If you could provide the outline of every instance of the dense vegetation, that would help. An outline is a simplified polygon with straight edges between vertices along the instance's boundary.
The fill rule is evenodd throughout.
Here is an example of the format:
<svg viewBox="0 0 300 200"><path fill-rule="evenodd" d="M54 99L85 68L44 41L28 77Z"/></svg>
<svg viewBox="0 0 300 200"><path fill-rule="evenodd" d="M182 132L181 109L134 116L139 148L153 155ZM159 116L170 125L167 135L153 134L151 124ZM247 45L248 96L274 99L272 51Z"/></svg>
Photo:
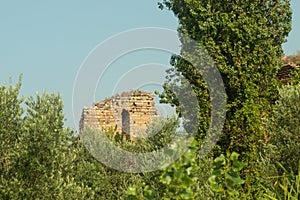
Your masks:
<svg viewBox="0 0 300 200"><path fill-rule="evenodd" d="M240 155L235 152L221 154L215 158L208 156L204 158L197 158L198 142L194 141L188 150L179 160L163 170L148 173L132 174L124 173L108 168L92 157L83 145L82 140L78 140L70 129L63 127L64 119L62 102L59 95L44 93L35 97L26 98L18 94L22 83L18 82L16 86L10 85L1 85L0 90L1 123L0 130L1 143L0 156L0 165L1 169L0 180L0 199L136 199L194 199L255 199L259 198L282 199L298 199L300 186L299 162L300 112L300 85L284 86L279 90L279 98L275 104L271 117L265 120L264 129L268 135L267 142L261 141L258 152L260 156L257 161L255 182L251 182L251 189L244 187L246 181L241 172L247 167L247 163L240 160ZM176 119L170 118L158 134L153 137L135 142L128 141L118 135L113 136L113 130L107 133L114 143L124 149L139 152L155 150L165 145L175 132L178 124ZM163 126L157 121L147 130L155 132Z"/></svg>
<svg viewBox="0 0 300 200"><path fill-rule="evenodd" d="M163 102L179 106L176 97L169 89L174 79L180 81L182 76L190 81L199 101L199 123L193 125L197 127L197 138L190 146L183 156L163 170L137 174L123 173L105 166L94 158L83 145L83 140L79 140L71 129L64 127L63 105L59 95L46 93L38 94L34 97L24 97L20 94L21 78L17 84L1 85L0 91L0 199L289 199L298 200L300 191L300 94L299 73L294 73L290 84L282 85L276 78L276 74L280 67L282 54L281 45L290 30L291 13L288 0L274 1L267 0L253 1L169 0L159 5L172 10L179 19L179 33L185 34L204 46L217 64L225 84L227 96L227 116L222 135L213 151L205 157L197 157L204 136L209 126L210 102L206 84L193 66L181 55L174 55L171 60L173 68L168 71L170 76L165 85L165 92L160 95ZM139 152L155 151L164 146L176 132L178 121L170 117L163 127L157 120L148 128L149 134L160 130L156 136L132 142L111 130L106 133L114 144L124 149ZM187 113L182 113L177 109L180 115L187 118L192 117ZM182 40L182 55L185 51L185 41ZM92 134L95 130L85 129Z"/></svg>

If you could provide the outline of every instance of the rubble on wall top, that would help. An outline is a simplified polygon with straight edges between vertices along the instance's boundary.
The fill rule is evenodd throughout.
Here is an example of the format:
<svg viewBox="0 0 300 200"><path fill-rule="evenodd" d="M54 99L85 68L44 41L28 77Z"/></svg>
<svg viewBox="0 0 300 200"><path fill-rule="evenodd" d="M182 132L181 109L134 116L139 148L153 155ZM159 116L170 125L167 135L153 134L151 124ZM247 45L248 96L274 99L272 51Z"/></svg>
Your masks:
<svg viewBox="0 0 300 200"><path fill-rule="evenodd" d="M139 97L146 96L151 99L153 100L154 99L154 95L152 93L140 90L133 90L129 91L125 91L120 94L117 94L113 96L102 101L93 103L93 106L95 106L99 108L106 107L110 107L111 105L110 101L111 102L117 100L115 99L124 98Z"/></svg>

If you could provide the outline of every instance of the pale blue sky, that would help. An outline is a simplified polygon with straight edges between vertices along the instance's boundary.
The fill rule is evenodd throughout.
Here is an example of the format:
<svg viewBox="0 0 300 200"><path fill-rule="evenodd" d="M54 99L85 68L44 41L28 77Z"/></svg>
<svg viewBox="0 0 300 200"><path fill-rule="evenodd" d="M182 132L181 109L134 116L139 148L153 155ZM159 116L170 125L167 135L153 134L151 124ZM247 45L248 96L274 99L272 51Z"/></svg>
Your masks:
<svg viewBox="0 0 300 200"><path fill-rule="evenodd" d="M13 0L9 1L1 1L0 8L0 84L7 83L9 75L16 81L20 73L23 73L23 84L21 93L26 96L33 95L37 92L41 93L44 89L48 92L59 92L62 96L65 107L66 116L68 120L66 124L73 127L72 106L72 93L74 80L77 72L80 66L90 51L103 41L111 36L130 29L146 27L161 27L176 30L177 26L177 19L173 16L172 12L166 11L162 11L157 8L157 0L153 1L132 0L128 1L112 0L108 1L100 0L81 1L77 0L72 0L32 1L34 0L20 1ZM293 19L293 30L288 38L288 42L284 46L285 54L292 54L300 50L300 1L296 0L292 0L292 7L294 12ZM164 53L159 60L154 61L158 63L167 64L169 55ZM158 54L153 54L152 58Z"/></svg>

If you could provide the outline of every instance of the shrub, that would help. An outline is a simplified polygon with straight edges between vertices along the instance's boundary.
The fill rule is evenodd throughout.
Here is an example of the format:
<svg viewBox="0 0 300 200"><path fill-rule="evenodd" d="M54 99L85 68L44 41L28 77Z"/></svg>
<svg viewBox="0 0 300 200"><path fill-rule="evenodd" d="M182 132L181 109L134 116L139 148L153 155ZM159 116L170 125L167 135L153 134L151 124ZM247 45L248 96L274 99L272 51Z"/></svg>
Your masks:
<svg viewBox="0 0 300 200"><path fill-rule="evenodd" d="M299 125L300 117L300 84L296 85L286 85L279 89L279 93L280 97L275 104L273 113L266 121L266 135L269 143L262 145L261 151L260 168L260 182L264 192L271 199L290 199L284 196L291 192L295 195L297 190L299 194L299 188L296 183L299 178L299 174L300 148L300 123Z"/></svg>
<svg viewBox="0 0 300 200"><path fill-rule="evenodd" d="M271 138L269 148L272 149L270 157L272 160L273 164L280 163L289 171L292 171L295 175L298 171L298 163L300 159L300 94L300 84L296 85L289 85L282 87L279 91L280 97L275 106L273 115L268 123L268 131ZM277 168L281 173L283 172L282 168L278 166Z"/></svg>

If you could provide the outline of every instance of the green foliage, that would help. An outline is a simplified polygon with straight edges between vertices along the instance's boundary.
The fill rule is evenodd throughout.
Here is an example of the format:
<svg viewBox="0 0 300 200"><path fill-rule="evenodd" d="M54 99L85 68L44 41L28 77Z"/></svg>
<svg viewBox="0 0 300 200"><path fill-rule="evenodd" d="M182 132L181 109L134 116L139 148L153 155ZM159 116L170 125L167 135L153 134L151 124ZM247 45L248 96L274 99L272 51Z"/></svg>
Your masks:
<svg viewBox="0 0 300 200"><path fill-rule="evenodd" d="M273 112L271 113L269 118L266 122L266 134L268 137L269 143L264 145L264 147L260 151L262 154L260 163L261 176L259 180L267 196L271 199L288 199L287 195L294 196L299 194L298 182L299 172L300 151L299 140L300 128L299 124L300 116L299 106L300 96L300 84L296 85L286 85L279 89L280 98L276 101Z"/></svg>
<svg viewBox="0 0 300 200"><path fill-rule="evenodd" d="M257 180L267 178L272 181L260 181L261 185L247 183L243 176L244 162L240 161L237 153L218 156L213 162L212 157L196 158L199 150L199 143L194 141L185 153L176 161L163 170L147 173L132 174L119 172L104 165L94 158L79 139L71 136L75 133L64 127L63 105L59 95L45 93L28 98L20 97L19 93L21 81L14 86L8 86L4 85L0 87L0 103L1 111L0 141L1 145L0 152L0 199L142 199L220 199L249 198L249 192L243 187L247 184L260 192L253 198L288 199L297 199L299 195L299 171L295 172L292 163L298 159L299 149L296 138L292 141L289 137L296 137L299 132L297 117L299 118L299 86L286 86L279 91L281 97L276 103L273 117L269 120L272 130L270 148L274 153L265 154L266 162L262 163L267 170L267 165L274 166L275 170L268 173L264 176L253 178ZM149 126L147 132L152 137L129 141L115 135L114 129L107 133L113 142L121 148L138 152L156 151L168 143L175 133L179 123L174 117L164 120L158 119ZM275 165L271 163L270 158L282 162ZM287 156L282 159L279 155L283 155L287 152ZM287 143L290 150L285 152ZM179 146L173 145L174 151ZM280 141L286 141L283 146ZM279 148L272 148L277 144ZM294 151L294 155L288 154Z"/></svg>
<svg viewBox="0 0 300 200"><path fill-rule="evenodd" d="M75 182L71 172L73 167L71 164L75 155L70 155L69 150L69 146L72 141L72 131L63 127L64 123L63 106L60 97L53 94L49 95L45 93L41 96L37 94L36 98L30 97L27 99L18 97L21 85L21 77L19 81L14 87L11 82L9 87L3 85L0 90L0 106L1 110L0 115L0 140L1 144L0 153L0 199L76 199L79 195L84 197L88 194L84 186Z"/></svg>
<svg viewBox="0 0 300 200"><path fill-rule="evenodd" d="M291 77L290 83L294 85L300 84L300 69L299 68L297 69L292 71L290 75Z"/></svg>
<svg viewBox="0 0 300 200"><path fill-rule="evenodd" d="M74 151L78 153L75 154L77 155L73 165L74 167L73 171L72 171L75 181L88 188L89 190L90 199L124 199L128 196L127 192L128 188L133 187L134 184L141 185L144 183L150 184L159 187L154 183L158 182L158 172L154 172L145 174L138 174L124 173L110 168L104 165L94 158L87 149L86 149L81 140L74 142ZM141 190L138 188L138 192Z"/></svg>
<svg viewBox="0 0 300 200"><path fill-rule="evenodd" d="M296 174L291 174L287 171L284 172L288 174L284 174L280 181L279 186L282 189L283 193L284 199L291 200L296 200L300 198L300 163L299 161L298 173Z"/></svg>
<svg viewBox="0 0 300 200"><path fill-rule="evenodd" d="M243 1L233 1L229 0L219 1L203 0L199 1L183 0L164 0L159 6L168 8L178 17L179 21L178 31L182 46L180 55L174 55L171 59L172 69L168 71L169 77L164 87L165 91L160 96L163 102L170 103L180 108L177 98L172 91L173 84L180 83L183 77L189 81L198 99L198 105L199 111L198 138L200 145L209 127L210 101L206 85L203 80L197 67L188 62L183 56L188 52L190 43L186 41L182 35L190 37L205 48L217 66L223 79L227 95L227 115L223 132L214 150L214 157L228 151L241 154L243 161L249 163L242 173L247 182L246 186L250 190L256 180L251 178L259 174L256 167L258 156L257 152L259 146L264 139L263 120L272 109L272 104L278 97L276 75L281 66L282 44L291 29L291 12L289 0L275 1L266 0L258 1L247 0ZM202 58L199 50L200 65L205 65L206 57ZM185 117L192 117L186 114ZM184 95L189 98L189 94Z"/></svg>
<svg viewBox="0 0 300 200"><path fill-rule="evenodd" d="M197 179L196 172L199 166L197 164L196 160L196 156L197 148L195 143L188 148L184 155L179 158L179 160L167 167L167 169L163 171L162 176L161 174L160 181L166 186L165 188L164 195L163 199L194 199L195 195L195 191L193 191L193 187L196 183Z"/></svg>
<svg viewBox="0 0 300 200"><path fill-rule="evenodd" d="M148 183L135 184L132 186L127 189L128 199L176 199L195 199L199 191L196 190L198 182L199 168L198 159L196 158L197 152L197 147L195 141L189 146L187 151L175 162L170 165L166 168L162 170L159 180L161 186L158 188L153 186ZM175 144L172 150L177 151Z"/></svg>
<svg viewBox="0 0 300 200"><path fill-rule="evenodd" d="M132 186L128 187L127 192L126 190L127 197L124 199L129 200L146 199L148 200L153 199L158 199L159 197L155 192L153 188L144 182L140 183L136 183Z"/></svg>
<svg viewBox="0 0 300 200"><path fill-rule="evenodd" d="M15 150L19 149L20 135L22 128L22 118L21 116L24 112L21 105L24 99L19 97L19 91L21 87L21 75L19 82L14 87L12 84L12 80L10 79L10 86L2 85L0 88L0 198L2 199L7 198L14 195L18 191L19 183L17 179L10 177L14 173L13 165L15 160L19 155L21 153Z"/></svg>
<svg viewBox="0 0 300 200"><path fill-rule="evenodd" d="M262 186L263 190L264 188L264 194L262 195L268 199L275 200L279 199L292 200L298 200L300 196L300 161L298 166L299 166L297 175L288 171L280 164L279 165L282 169L284 172L282 175L274 177L268 177L275 180L273 184L274 185L268 186L270 187Z"/></svg>
<svg viewBox="0 0 300 200"><path fill-rule="evenodd" d="M289 85L282 87L279 91L280 97L276 103L274 108L274 112L269 121L268 132L271 138L269 148L272 149L270 157L272 158L273 164L280 163L289 171L292 171L296 174L298 170L298 163L300 159L300 123L299 125L300 117L300 84L293 86L294 85ZM282 172L281 168L278 166L278 170Z"/></svg>
<svg viewBox="0 0 300 200"><path fill-rule="evenodd" d="M27 107L25 116L23 119L23 127L21 135L20 152L22 152L19 158L17 159L15 169L22 173L17 175L22 186L31 197L37 198L41 195L39 191L45 191L44 198L50 198L56 196L63 196L65 192L63 184L65 183L65 187L72 187L62 181L62 178L67 178L71 181L72 177L64 177L63 175L68 168L65 164L68 164L68 149L69 135L71 135L71 131L63 127L64 123L64 118L62 102L59 96L53 94L49 95L45 93L42 95L37 94L35 100L33 97L29 97L25 102Z"/></svg>
<svg viewBox="0 0 300 200"><path fill-rule="evenodd" d="M124 137L124 134L116 132L116 130L110 130L106 132L106 134L116 146L129 151L140 152L149 152L158 150L165 146L169 143L176 132L176 128L178 128L179 122L177 118L175 116L166 118L162 117L154 118L147 127L146 131L136 134L143 137L135 138L132 142Z"/></svg>
<svg viewBox="0 0 300 200"><path fill-rule="evenodd" d="M241 185L245 183L245 181L240 177L240 173L242 169L246 166L246 163L244 163L238 160L239 154L235 152L231 153L227 153L227 157L226 157L222 154L214 160L214 169L213 167L211 178L210 176L209 181L214 192L216 192L216 197L223 199L240 199L241 197L239 192L241 189Z"/></svg>

